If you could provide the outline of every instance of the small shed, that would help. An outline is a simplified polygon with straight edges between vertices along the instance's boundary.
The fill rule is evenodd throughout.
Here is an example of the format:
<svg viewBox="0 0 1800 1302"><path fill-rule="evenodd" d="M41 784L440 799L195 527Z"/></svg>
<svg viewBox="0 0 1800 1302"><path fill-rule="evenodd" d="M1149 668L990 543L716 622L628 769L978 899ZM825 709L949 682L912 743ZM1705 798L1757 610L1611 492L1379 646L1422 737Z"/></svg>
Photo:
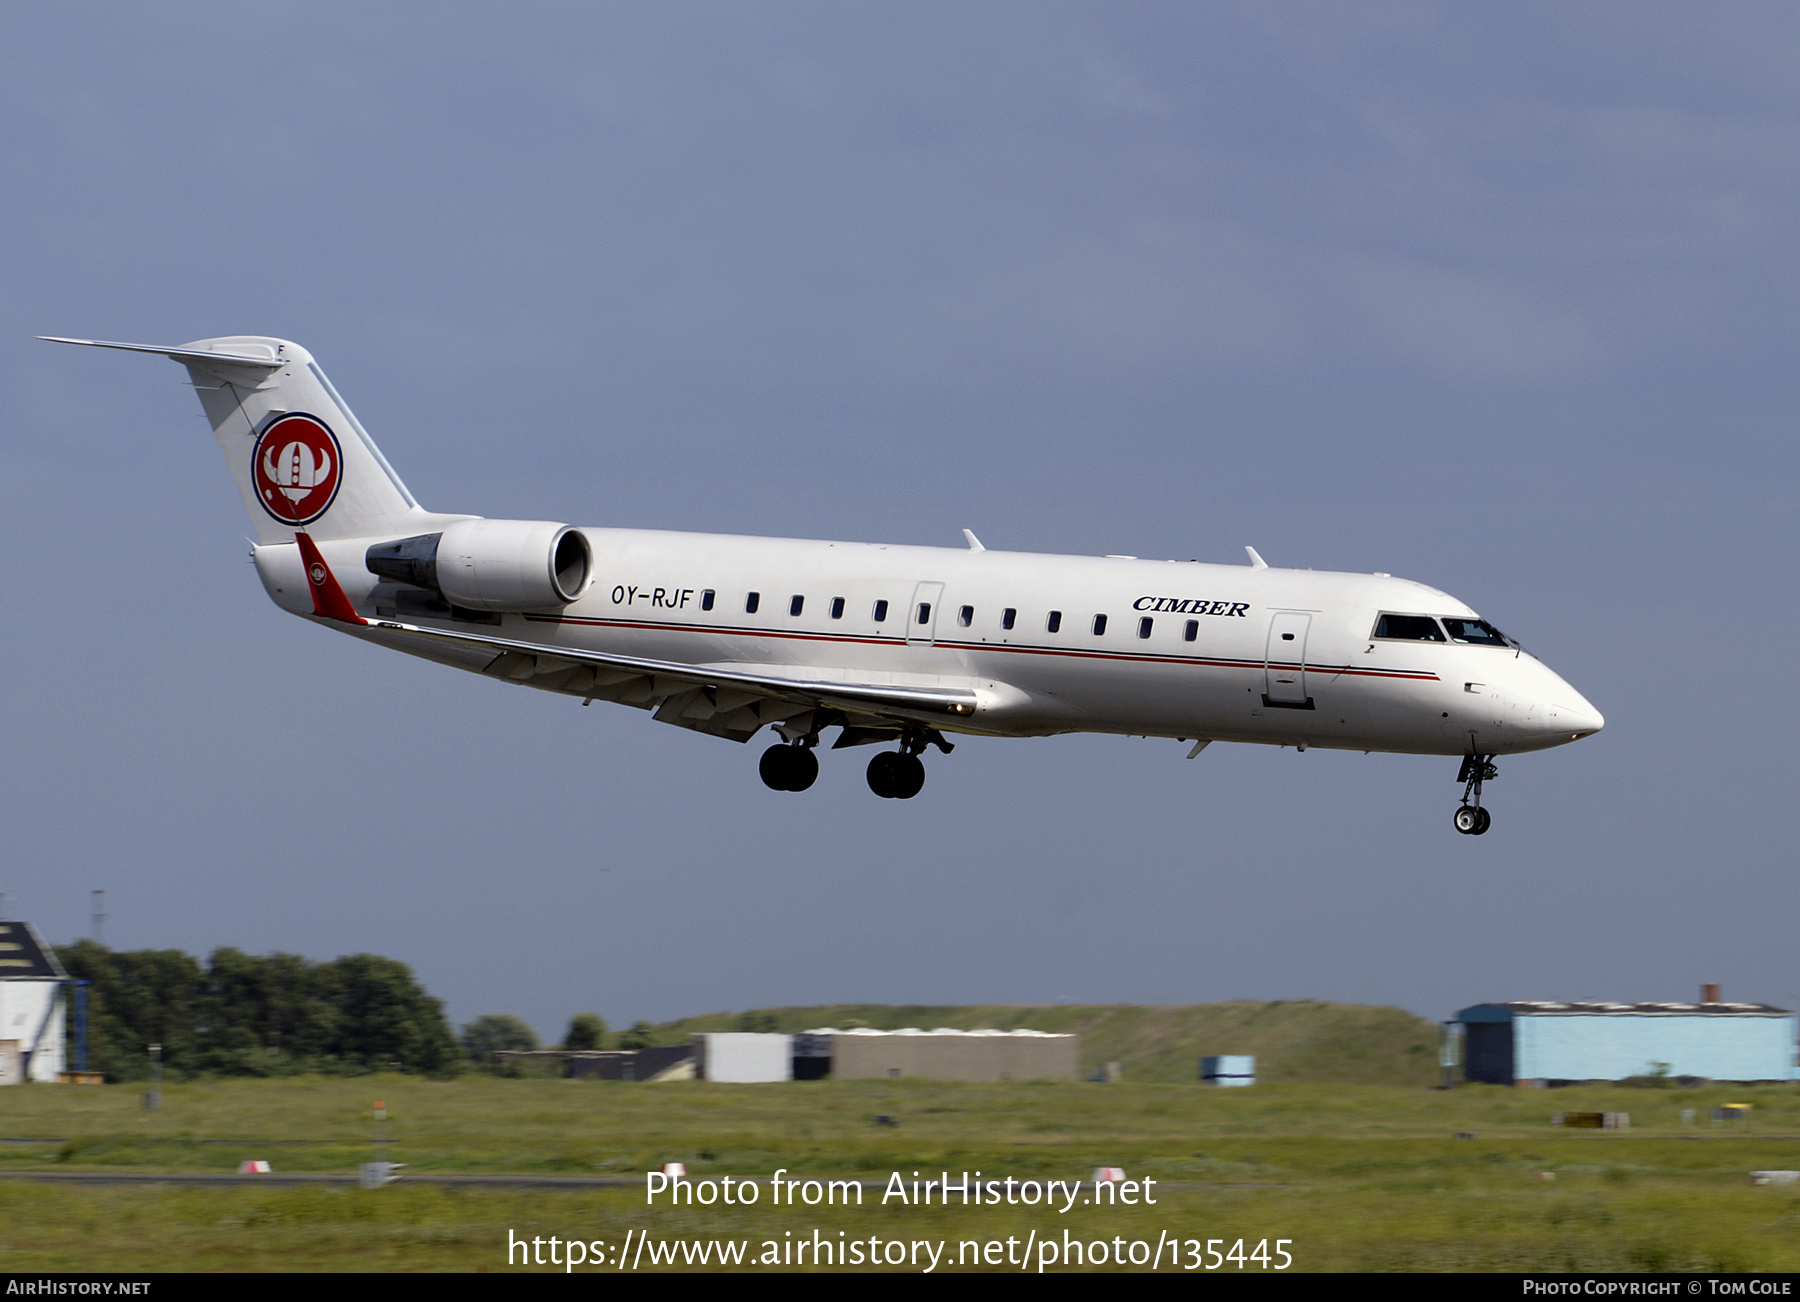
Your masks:
<svg viewBox="0 0 1800 1302"><path fill-rule="evenodd" d="M1217 1086L1249 1086L1255 1084L1255 1059L1253 1055L1219 1055L1202 1057L1200 1067L1200 1076L1204 1083Z"/></svg>
<svg viewBox="0 0 1800 1302"><path fill-rule="evenodd" d="M50 948L27 921L0 921L0 1084L16 1084L26 1081L54 1083L65 1070L66 1013L62 991L69 978Z"/></svg>
<svg viewBox="0 0 1800 1302"><path fill-rule="evenodd" d="M1477 1004L1463 1009L1455 1016L1465 1033L1465 1076L1468 1081L1524 1085L1624 1079L1658 1074L1726 1081L1784 1081L1796 1079L1794 1012L1765 1004L1728 1002L1715 999L1698 1003L1639 1003L1528 1001Z"/></svg>

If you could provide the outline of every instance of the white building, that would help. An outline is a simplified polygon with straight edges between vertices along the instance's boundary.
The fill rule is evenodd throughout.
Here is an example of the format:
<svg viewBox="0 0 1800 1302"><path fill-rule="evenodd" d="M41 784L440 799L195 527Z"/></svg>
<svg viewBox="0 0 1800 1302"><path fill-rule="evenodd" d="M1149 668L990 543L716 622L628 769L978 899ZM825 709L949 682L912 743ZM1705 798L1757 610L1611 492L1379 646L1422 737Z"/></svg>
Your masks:
<svg viewBox="0 0 1800 1302"><path fill-rule="evenodd" d="M0 921L0 1086L27 1081L54 1083L65 1070L66 1010L62 993L67 977L53 953L28 922Z"/></svg>
<svg viewBox="0 0 1800 1302"><path fill-rule="evenodd" d="M793 1036L784 1034L732 1032L728 1033L700 1033L692 1035L696 1076L708 1081L744 1083L793 1080Z"/></svg>

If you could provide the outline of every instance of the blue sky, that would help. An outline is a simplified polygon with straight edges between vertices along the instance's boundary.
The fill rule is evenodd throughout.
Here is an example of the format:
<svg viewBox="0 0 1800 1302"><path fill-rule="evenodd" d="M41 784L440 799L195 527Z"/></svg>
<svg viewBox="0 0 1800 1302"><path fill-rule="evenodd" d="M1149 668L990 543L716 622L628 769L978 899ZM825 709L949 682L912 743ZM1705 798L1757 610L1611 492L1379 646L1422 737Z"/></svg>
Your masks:
<svg viewBox="0 0 1800 1302"><path fill-rule="evenodd" d="M0 52L0 528L7 908L62 941L84 933L89 889L107 889L112 945L389 954L411 963L456 1019L515 1010L550 1034L584 1008L627 1021L797 1001L1146 1001L1311 997L1399 1004L1434 1017L1487 998L1688 998L1708 979L1734 997L1796 1003L1793 610L1800 13L1777 5L543 5L475 6L22 5ZM805 798L765 792L750 749L378 652L276 612L244 562L242 507L178 367L33 342L43 332L164 342L241 332L291 337L312 350L423 503L437 509L620 525L956 545L966 525L996 548L1240 561L1247 542L1275 564L1397 573L1449 590L1525 641L1607 714L1601 738L1502 764L1486 838L1455 835L1453 761L1218 746L1190 764L1175 743L1101 738L964 742L909 803L870 798L858 755L832 757Z"/></svg>

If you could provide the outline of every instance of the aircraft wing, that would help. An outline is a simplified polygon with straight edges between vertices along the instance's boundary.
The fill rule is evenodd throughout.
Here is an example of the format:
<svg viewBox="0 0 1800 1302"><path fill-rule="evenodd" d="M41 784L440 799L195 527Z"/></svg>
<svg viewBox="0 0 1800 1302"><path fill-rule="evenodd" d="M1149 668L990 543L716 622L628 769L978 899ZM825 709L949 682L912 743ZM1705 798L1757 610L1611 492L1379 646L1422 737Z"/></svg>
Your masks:
<svg viewBox="0 0 1800 1302"><path fill-rule="evenodd" d="M362 620L367 636L402 648L408 642L492 651L494 657L486 671L491 675L567 693L657 708L657 719L745 740L766 723L788 720L803 711L823 709L936 726L972 716L978 701L973 689L864 683L831 677L792 677L773 666L688 664L612 654L460 631L431 628L388 619Z"/></svg>
<svg viewBox="0 0 1800 1302"><path fill-rule="evenodd" d="M742 741L770 722L796 723L806 712L829 709L860 726L880 728L882 722L941 725L972 717L979 700L971 688L868 683L822 671L787 666L699 665L606 653L453 629L428 627L385 618L365 619L356 612L307 533L296 535L311 587L315 616L357 626L365 637L401 649L453 648L492 655L484 671L491 675L555 691L656 709L656 719Z"/></svg>

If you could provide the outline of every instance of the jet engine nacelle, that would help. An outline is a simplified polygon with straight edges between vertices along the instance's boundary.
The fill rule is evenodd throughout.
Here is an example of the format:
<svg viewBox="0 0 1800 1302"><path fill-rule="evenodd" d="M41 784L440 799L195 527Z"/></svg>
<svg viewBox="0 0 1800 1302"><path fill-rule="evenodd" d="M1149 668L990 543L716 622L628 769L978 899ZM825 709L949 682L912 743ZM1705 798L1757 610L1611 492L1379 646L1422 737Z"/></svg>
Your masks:
<svg viewBox="0 0 1800 1302"><path fill-rule="evenodd" d="M584 534L557 522L477 519L457 522L440 532L370 546L366 554L367 570L381 577L440 593L452 606L485 611L518 611L564 606L578 598L591 579L593 556Z"/></svg>

